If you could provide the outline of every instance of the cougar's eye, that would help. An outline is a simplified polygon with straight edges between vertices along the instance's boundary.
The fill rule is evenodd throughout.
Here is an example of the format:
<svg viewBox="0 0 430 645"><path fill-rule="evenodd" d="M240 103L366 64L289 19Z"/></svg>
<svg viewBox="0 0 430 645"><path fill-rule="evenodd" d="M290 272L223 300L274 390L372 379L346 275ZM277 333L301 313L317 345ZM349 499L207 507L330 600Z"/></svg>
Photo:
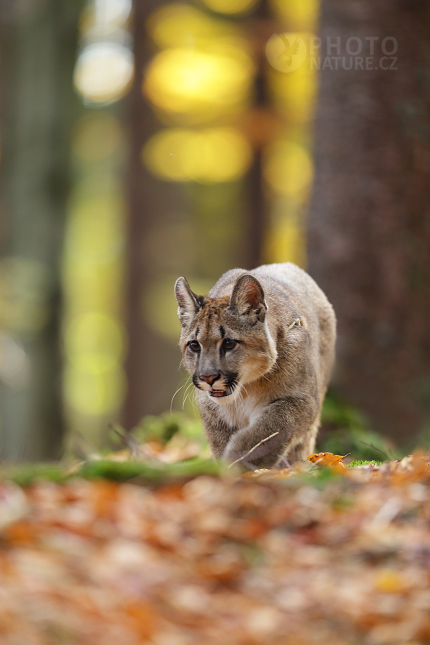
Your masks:
<svg viewBox="0 0 430 645"><path fill-rule="evenodd" d="M233 349L236 345L236 341L232 339L227 338L225 339L224 340L222 346L224 350L229 350Z"/></svg>
<svg viewBox="0 0 430 645"><path fill-rule="evenodd" d="M200 345L197 340L193 340L189 342L189 346L192 351L195 352L199 352L200 350Z"/></svg>

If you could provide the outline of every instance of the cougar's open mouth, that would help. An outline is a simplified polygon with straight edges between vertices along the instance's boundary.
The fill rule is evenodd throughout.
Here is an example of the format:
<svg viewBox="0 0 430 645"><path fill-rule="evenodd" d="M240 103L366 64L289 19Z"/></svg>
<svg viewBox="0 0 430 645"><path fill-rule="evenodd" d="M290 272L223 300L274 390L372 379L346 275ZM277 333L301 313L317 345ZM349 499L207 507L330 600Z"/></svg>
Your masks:
<svg viewBox="0 0 430 645"><path fill-rule="evenodd" d="M219 397L228 396L229 392L227 390L223 390L211 389L209 393L211 397Z"/></svg>
<svg viewBox="0 0 430 645"><path fill-rule="evenodd" d="M234 393L238 385L237 374L229 373L223 376L223 382L214 387L210 388L209 394L211 397L218 398L224 398L228 397Z"/></svg>

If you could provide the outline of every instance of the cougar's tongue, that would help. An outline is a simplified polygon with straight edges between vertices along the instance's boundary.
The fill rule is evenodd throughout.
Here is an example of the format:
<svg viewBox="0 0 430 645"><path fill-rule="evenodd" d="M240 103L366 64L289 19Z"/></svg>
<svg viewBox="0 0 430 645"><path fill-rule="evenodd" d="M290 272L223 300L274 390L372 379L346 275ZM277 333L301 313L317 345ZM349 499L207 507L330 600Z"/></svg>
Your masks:
<svg viewBox="0 0 430 645"><path fill-rule="evenodd" d="M213 390L212 388L211 393L211 395L215 397L219 397L223 396L225 392L222 390Z"/></svg>

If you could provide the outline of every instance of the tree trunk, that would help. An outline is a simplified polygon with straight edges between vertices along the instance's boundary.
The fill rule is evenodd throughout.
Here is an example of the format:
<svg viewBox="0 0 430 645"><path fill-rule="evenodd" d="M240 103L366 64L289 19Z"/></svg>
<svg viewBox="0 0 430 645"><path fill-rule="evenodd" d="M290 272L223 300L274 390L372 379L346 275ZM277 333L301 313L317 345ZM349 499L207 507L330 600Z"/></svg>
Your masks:
<svg viewBox="0 0 430 645"><path fill-rule="evenodd" d="M428 70L428 50L430 39L430 16L428 3L417 0L412 2L363 0L359 3L353 1L323 0L321 22L322 55L319 100L316 122L316 175L308 226L309 271L325 291L337 312L339 337L335 386L344 397L367 413L375 428L402 444L415 439L428 413L430 382L430 86ZM362 43L363 70L353 59L351 70L334 68L351 66L349 52L356 52ZM340 38L341 59L336 63L333 57L338 54L336 38ZM326 53L331 53L331 65L323 61ZM327 52L328 38L332 48Z"/></svg>
<svg viewBox="0 0 430 645"><path fill-rule="evenodd" d="M143 73L154 52L145 30L145 22L154 10L163 5L159 0L134 0L134 34L135 80L127 100L129 108L125 125L130 131L130 158L127 182L129 212L128 259L128 283L126 305L126 316L129 344L129 351L125 364L128 381L128 391L123 412L123 423L127 429L133 428L145 414L159 413L167 408L175 389L177 369L180 358L178 352L171 342L157 334L143 315L145 294L157 277L157 267L147 252L147 240L152 238L158 226L168 228L172 212L182 210L181 192L177 185L155 179L149 175L142 163L141 152L146 141L159 127L158 121L142 93ZM165 249L160 244L159 248L151 250L163 255Z"/></svg>
<svg viewBox="0 0 430 645"><path fill-rule="evenodd" d="M146 142L162 125L142 91L143 72L156 52L143 26L151 14L165 2L159 0L134 0L134 30L135 80L127 100L129 108L125 124L130 132L130 158L127 183L129 213L127 310L126 314L129 344L129 351L125 364L128 381L128 391L121 419L127 429L132 429L144 415L157 414L169 409L173 396L185 374L178 371L181 356L177 343L180 332L173 289L175 279L184 274L192 281L191 288L200 289L193 280L198 279L212 286L222 273L233 267L248 262L249 268L258 261L260 240L260 222L248 227L249 211L259 212L262 196L258 171L254 176L254 199L252 206L245 203L242 182L204 185L192 182L182 185L160 180L150 175L142 163L142 149ZM177 334L169 338L162 330L157 331L155 309L177 325ZM247 255L250 244L243 243L243 231L250 228L249 236L254 238L253 250ZM179 408L184 397L183 390L173 402Z"/></svg>
<svg viewBox="0 0 430 645"><path fill-rule="evenodd" d="M7 284L8 296L2 307L1 322L4 332L1 337L1 456L8 460L26 459L37 460L58 457L61 451L63 428L61 396L61 361L59 345L60 289L60 259L68 183L68 149L74 109L79 103L73 92L72 75L76 51L77 25L82 5L81 1L34 0L30 3L3 3L0 9L0 37L2 53L1 78L2 179L1 184L3 224L1 234L3 273Z"/></svg>

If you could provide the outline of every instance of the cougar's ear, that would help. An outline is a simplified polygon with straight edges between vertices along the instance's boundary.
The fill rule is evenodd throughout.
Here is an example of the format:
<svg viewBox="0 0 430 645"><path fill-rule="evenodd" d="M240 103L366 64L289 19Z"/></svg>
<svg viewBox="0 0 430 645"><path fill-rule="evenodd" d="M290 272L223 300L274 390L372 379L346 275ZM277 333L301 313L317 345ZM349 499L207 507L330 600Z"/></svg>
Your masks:
<svg viewBox="0 0 430 645"><path fill-rule="evenodd" d="M184 277L180 277L176 282L174 288L176 299L178 303L178 316L182 325L184 326L189 325L203 304L204 300L204 296L198 296L192 292L187 281Z"/></svg>
<svg viewBox="0 0 430 645"><path fill-rule="evenodd" d="M253 314L262 322L264 321L267 307L262 286L256 278L249 274L243 274L237 281L233 289L228 309L233 313L241 315L248 315Z"/></svg>

